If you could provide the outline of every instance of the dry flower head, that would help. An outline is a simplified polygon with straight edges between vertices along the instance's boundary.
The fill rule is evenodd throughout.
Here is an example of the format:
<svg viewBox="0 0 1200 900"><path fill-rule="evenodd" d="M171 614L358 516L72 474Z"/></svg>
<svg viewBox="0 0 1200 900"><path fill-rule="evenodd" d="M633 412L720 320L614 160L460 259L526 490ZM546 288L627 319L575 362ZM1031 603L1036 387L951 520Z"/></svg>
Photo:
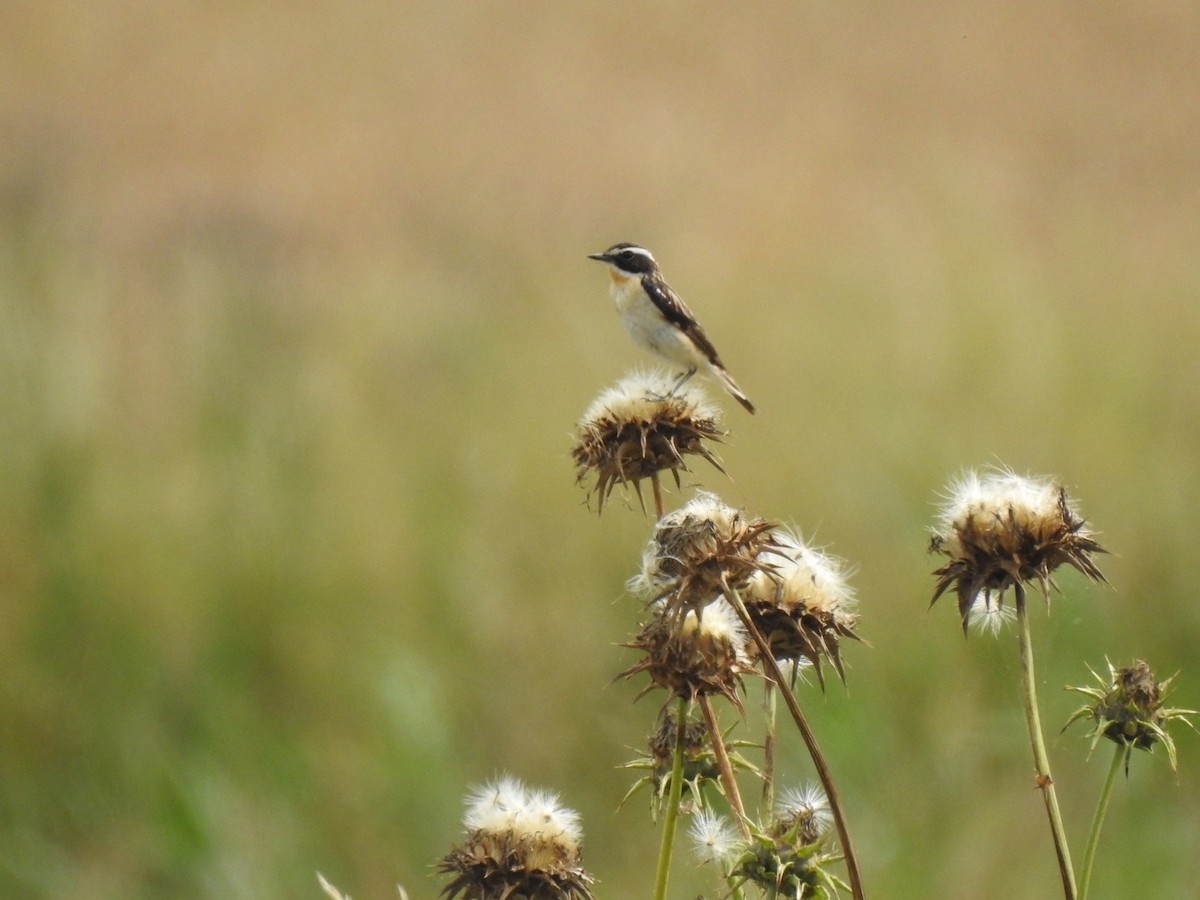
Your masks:
<svg viewBox="0 0 1200 900"><path fill-rule="evenodd" d="M473 791L467 796L464 823L467 833L466 841L442 859L439 871L454 876L441 893L452 899L461 895L466 900L502 900L519 897L531 900L590 900L592 879L582 868L582 836L577 812L561 806L556 793L529 789L516 778L502 777Z"/></svg>
<svg viewBox="0 0 1200 900"><path fill-rule="evenodd" d="M638 697L655 687L662 687L675 696L691 701L702 695L722 694L741 710L741 703L738 694L742 674L751 668L747 653L747 635L736 613L726 601L720 599L708 604L702 615L693 609L679 615L660 600L651 606L651 615L627 646L644 652L642 660L619 675L625 679L644 672L650 676L652 682Z"/></svg>
<svg viewBox="0 0 1200 900"><path fill-rule="evenodd" d="M643 479L657 477L660 472L670 472L679 487L681 471L689 471L686 458L690 455L700 456L724 473L719 459L705 442L719 442L723 437L720 408L710 402L695 381L676 387L675 380L660 370L630 374L595 399L578 424L572 453L577 469L577 482L583 483L591 473L596 478L588 494L596 495L599 512L616 484L632 484L645 510L640 484Z"/></svg>
<svg viewBox="0 0 1200 900"><path fill-rule="evenodd" d="M1048 601L1053 571L1065 562L1093 580L1105 580L1091 556L1105 552L1068 500L1066 489L1052 480L1026 478L1004 469L983 474L968 472L952 485L929 549L950 559L933 573L938 577L933 602L953 586L957 592L959 613L966 631L972 606L981 593L987 595L990 602L1002 603L1007 589L1035 582Z"/></svg>
<svg viewBox="0 0 1200 900"><path fill-rule="evenodd" d="M700 493L688 503L660 519L643 555L642 572L629 582L632 591L651 594L654 599L664 599L671 610L690 609L700 611L730 589L740 590L763 567L762 554L773 546L772 524L760 518L747 516L722 502L712 493Z"/></svg>
<svg viewBox="0 0 1200 900"><path fill-rule="evenodd" d="M844 672L840 652L840 639L845 638L860 640L855 631L858 621L854 593L846 578L844 562L830 555L806 545L800 537L784 529L776 529L771 536L771 545L759 557L760 568L749 578L742 596L751 618L777 660L795 662L803 660L812 664L823 687L822 659L829 661L844 682Z"/></svg>

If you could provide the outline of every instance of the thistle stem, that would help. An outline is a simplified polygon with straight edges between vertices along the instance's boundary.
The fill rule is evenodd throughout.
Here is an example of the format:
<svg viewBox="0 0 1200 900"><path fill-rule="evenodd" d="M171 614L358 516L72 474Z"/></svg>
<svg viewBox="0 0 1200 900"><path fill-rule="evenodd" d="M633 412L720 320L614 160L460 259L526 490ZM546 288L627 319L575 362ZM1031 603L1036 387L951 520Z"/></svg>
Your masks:
<svg viewBox="0 0 1200 900"><path fill-rule="evenodd" d="M764 684L763 705L765 721L764 738L764 771L762 801L763 817L769 816L774 804L776 768L777 716L777 695L772 682L768 681Z"/></svg>
<svg viewBox="0 0 1200 900"><path fill-rule="evenodd" d="M661 520L665 512L665 507L660 479L657 471L651 473L651 480L656 513L656 519Z"/></svg>
<svg viewBox="0 0 1200 900"><path fill-rule="evenodd" d="M1063 883L1065 900L1077 900L1077 889L1064 828L1051 774L1040 721L1036 690L1031 633L1024 586L1018 582L1015 586L1015 594L1018 623L1024 710L1030 737L1036 772L1036 782L1043 795Z"/></svg>
<svg viewBox="0 0 1200 900"><path fill-rule="evenodd" d="M1113 757L1095 810L1088 837L1083 864L1079 895L1080 900L1086 900L1088 893L1095 856L1103 823L1105 819L1115 778L1127 751L1125 744L1117 743L1114 747Z"/></svg>
<svg viewBox="0 0 1200 900"><path fill-rule="evenodd" d="M688 718L687 713L688 705L685 699L679 698L676 711L677 723L671 778L665 815L653 899L658 900L665 900L682 793L684 748Z"/></svg>
<svg viewBox="0 0 1200 900"><path fill-rule="evenodd" d="M726 598L734 607L759 650L761 658L768 675L779 691L801 735L827 797L843 853L852 894L855 900L864 900L865 896L863 889L856 855L853 848L836 786L826 760L787 680L780 669L768 644L752 620L740 594L722 577L722 585Z"/></svg>
<svg viewBox="0 0 1200 900"><path fill-rule="evenodd" d="M710 735L710 740L728 803L735 816L744 840L749 841L751 836L744 807L725 743L710 695L702 694L697 698Z"/></svg>

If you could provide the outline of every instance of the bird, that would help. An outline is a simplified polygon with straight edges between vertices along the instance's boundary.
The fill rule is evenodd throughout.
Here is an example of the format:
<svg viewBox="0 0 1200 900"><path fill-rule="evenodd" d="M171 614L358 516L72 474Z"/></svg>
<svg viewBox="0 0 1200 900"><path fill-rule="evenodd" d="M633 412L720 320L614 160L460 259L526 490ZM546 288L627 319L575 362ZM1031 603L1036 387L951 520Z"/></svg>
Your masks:
<svg viewBox="0 0 1200 900"><path fill-rule="evenodd" d="M638 345L671 364L682 367L684 371L671 390L677 390L702 367L706 368L749 413L755 414L756 408L730 375L721 361L716 349L690 310L662 276L658 263L649 250L634 243L623 242L614 245L603 252L590 254L588 258L606 263L611 280L610 293L626 330Z"/></svg>

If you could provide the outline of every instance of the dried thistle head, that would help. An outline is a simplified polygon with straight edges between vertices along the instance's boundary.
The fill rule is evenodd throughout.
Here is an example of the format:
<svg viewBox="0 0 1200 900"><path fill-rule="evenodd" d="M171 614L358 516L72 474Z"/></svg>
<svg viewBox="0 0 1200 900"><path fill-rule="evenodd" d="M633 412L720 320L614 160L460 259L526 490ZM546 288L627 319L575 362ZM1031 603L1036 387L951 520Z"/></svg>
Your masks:
<svg viewBox="0 0 1200 900"><path fill-rule="evenodd" d="M677 613L660 600L652 605L650 617L627 646L645 653L644 658L618 676L628 678L643 672L649 675L652 683L641 694L655 687L662 687L675 696L691 701L701 695L722 694L741 710L741 703L738 694L742 674L751 668L747 654L747 635L735 611L725 600L719 599L709 604L701 614L694 610Z"/></svg>
<svg viewBox="0 0 1200 900"><path fill-rule="evenodd" d="M560 805L556 793L528 789L516 778L502 777L475 790L467 797L464 824L467 831L466 841L442 859L438 870L453 877L441 893L452 899L460 896L467 900L502 900L519 897L535 900L590 900L592 878L582 869L582 836L577 813Z"/></svg>
<svg viewBox="0 0 1200 900"><path fill-rule="evenodd" d="M577 483L583 483L591 474L596 478L588 493L596 495L599 512L616 484L632 484L645 508L640 485L642 480L669 471L679 486L679 471L688 471L686 456L698 455L724 473L719 459L705 442L719 442L725 434L721 429L721 413L719 407L709 401L694 380L676 388L674 379L660 371L632 373L598 396L587 410L576 428L576 442L572 452L577 468Z"/></svg>
<svg viewBox="0 0 1200 900"><path fill-rule="evenodd" d="M1089 668L1098 685L1066 688L1087 695L1095 701L1076 710L1064 725L1064 729L1077 720L1092 719L1091 744L1093 749L1101 736L1124 747L1126 776L1133 749L1152 751L1156 743L1165 745L1171 769L1176 769L1176 753L1174 743L1165 726L1176 719L1195 729L1188 717L1197 711L1164 707L1167 690L1174 676L1159 683L1147 663L1139 660L1128 667L1116 668L1107 659L1108 677L1104 678Z"/></svg>
<svg viewBox="0 0 1200 900"><path fill-rule="evenodd" d="M812 664L823 687L822 659L828 659L844 682L844 672L840 654L840 641L843 637L859 640L855 631L858 621L854 593L846 579L844 562L830 555L806 545L801 538L784 529L776 529L771 536L771 546L758 557L761 567L749 578L742 596L752 620L777 660L796 662L806 660Z"/></svg>
<svg viewBox="0 0 1200 900"><path fill-rule="evenodd" d="M763 552L773 546L772 523L749 516L721 502L714 494L700 493L691 502L659 519L643 556L642 572L630 581L630 590L649 594L655 599L665 599L670 610L699 610L723 595L727 588L740 589L764 564L760 559Z"/></svg>
<svg viewBox="0 0 1200 900"><path fill-rule="evenodd" d="M949 561L933 573L938 577L933 602L953 586L958 596L958 608L965 632L971 608L981 593L1002 605L1005 592L1011 587L1036 583L1048 601L1052 572L1065 562L1095 581L1105 580L1091 557L1104 551L1069 502L1065 488L1052 480L1026 478L1002 469L982 475L968 471L951 487L930 545L930 551L948 557Z"/></svg>

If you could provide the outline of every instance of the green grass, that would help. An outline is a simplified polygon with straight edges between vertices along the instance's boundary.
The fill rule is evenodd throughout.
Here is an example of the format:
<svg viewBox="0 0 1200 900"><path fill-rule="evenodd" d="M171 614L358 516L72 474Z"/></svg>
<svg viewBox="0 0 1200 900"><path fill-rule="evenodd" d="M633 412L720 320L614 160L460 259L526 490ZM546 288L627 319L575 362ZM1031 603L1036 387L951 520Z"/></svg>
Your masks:
<svg viewBox="0 0 1200 900"><path fill-rule="evenodd" d="M437 894L429 866L456 839L462 792L502 770L555 790L584 814L587 863L603 896L643 896L652 880L656 832L638 801L615 812L629 775L615 769L651 729L657 698L630 705L639 684L613 684L637 610L623 590L651 527L631 500L595 517L573 483L569 432L593 395L642 359L621 333L588 253L625 238L650 244L761 411L754 419L729 405L728 479L698 468L703 484L754 513L791 521L855 565L867 646L847 649L849 689L804 697L841 786L872 897L1052 896L1058 882L1021 724L1014 638L963 641L950 603L927 610L934 561L923 552L938 490L962 467L997 463L1062 477L1114 556L1101 562L1112 589L1066 574L1050 615L1033 621L1051 759L1077 857L1106 761L1077 734L1055 735L1090 664L1144 657L1164 676L1180 668L1175 705L1200 705L1192 541L1200 526L1197 217L1191 192L1200 19L1164 3L1136 19L1063 9L1044 19L933 4L918 11L804 13L784 4L734 18L665 3L631 36L620 7L516 13L374 3L353 16L310 3L294 13L211 9L176 23L118 4L128 45L113 46L106 11L6 10L3 79L0 234L0 896L31 897L317 897L316 869L357 898ZM1142 756L1113 800L1095 880L1105 896L1188 896L1199 835L1197 736L1179 733L1180 773ZM700 872L673 879L675 897L713 888ZM795 740L787 767L809 778Z"/></svg>

